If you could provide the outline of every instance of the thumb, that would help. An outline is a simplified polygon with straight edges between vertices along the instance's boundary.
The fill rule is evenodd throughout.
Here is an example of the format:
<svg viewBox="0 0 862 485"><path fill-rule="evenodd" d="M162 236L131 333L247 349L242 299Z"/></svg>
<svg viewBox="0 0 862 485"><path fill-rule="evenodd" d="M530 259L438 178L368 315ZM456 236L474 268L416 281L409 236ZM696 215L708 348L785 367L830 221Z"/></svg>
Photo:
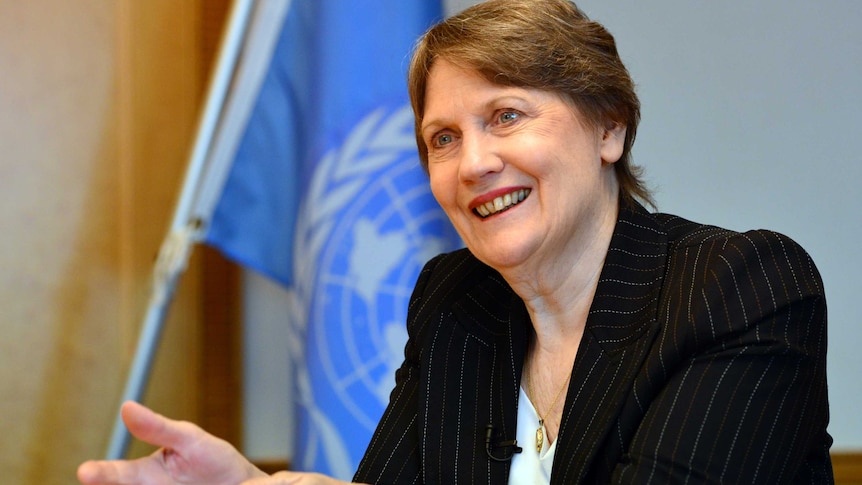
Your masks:
<svg viewBox="0 0 862 485"><path fill-rule="evenodd" d="M138 439L152 445L173 449L180 449L194 437L196 432L201 432L196 426L190 423L172 420L161 415L140 404L133 401L126 401L121 408L121 416L130 433Z"/></svg>

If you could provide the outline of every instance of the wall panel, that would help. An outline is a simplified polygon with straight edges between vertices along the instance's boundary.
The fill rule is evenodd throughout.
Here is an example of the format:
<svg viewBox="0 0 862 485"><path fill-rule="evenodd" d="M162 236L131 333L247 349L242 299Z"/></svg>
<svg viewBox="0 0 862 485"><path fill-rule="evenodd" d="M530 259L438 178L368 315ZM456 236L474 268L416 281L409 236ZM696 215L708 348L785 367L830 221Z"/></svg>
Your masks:
<svg viewBox="0 0 862 485"><path fill-rule="evenodd" d="M198 1L35 0L26 2L0 1L0 210L0 328L4 334L0 342L0 436L0 476L9 484L72 483L78 462L103 455L148 296L152 263L171 215L197 113L202 84L199 68ZM197 263L193 262L175 303L147 401L169 415L194 419L196 412L196 386L199 319Z"/></svg>

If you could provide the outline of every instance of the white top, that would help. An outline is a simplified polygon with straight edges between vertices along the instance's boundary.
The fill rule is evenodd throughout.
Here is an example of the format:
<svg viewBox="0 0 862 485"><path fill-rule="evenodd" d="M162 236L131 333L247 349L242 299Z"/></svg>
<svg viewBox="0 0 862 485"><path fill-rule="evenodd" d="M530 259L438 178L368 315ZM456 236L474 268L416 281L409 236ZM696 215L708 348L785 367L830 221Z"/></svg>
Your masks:
<svg viewBox="0 0 862 485"><path fill-rule="evenodd" d="M536 431L539 426L539 417L525 391L521 388L519 392L516 438L518 445L522 448L522 452L514 454L512 459L508 482L509 485L535 484L536 485L549 484L557 440L549 446L545 438L541 452L536 451ZM547 432L543 429L544 436L547 437Z"/></svg>

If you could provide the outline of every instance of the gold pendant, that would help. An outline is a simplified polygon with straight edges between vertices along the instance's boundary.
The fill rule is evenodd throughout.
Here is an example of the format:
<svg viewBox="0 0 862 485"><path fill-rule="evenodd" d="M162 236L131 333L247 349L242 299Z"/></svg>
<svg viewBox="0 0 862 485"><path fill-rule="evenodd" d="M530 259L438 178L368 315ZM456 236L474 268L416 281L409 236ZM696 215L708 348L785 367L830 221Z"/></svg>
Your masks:
<svg viewBox="0 0 862 485"><path fill-rule="evenodd" d="M536 432L536 448L538 453L541 453L542 448L544 439L543 426L543 421L540 421L540 425Z"/></svg>

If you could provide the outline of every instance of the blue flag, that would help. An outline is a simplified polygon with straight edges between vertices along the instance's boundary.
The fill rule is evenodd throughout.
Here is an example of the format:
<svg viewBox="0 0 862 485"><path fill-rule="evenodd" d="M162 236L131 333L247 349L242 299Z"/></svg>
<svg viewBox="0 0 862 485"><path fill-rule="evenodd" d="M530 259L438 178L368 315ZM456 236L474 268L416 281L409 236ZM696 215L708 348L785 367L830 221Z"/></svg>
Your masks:
<svg viewBox="0 0 862 485"><path fill-rule="evenodd" d="M296 338L285 343L296 363L297 440L293 466L298 469L316 471L344 479L350 479L386 405L394 382L394 371L403 359L407 300L423 263L433 255L459 246L461 242L431 194L416 152L412 115L406 93L406 71L413 42L441 15L440 3L427 0L379 0L373 3L329 0L293 0L286 18L261 90L211 222L206 241L239 262L268 275L287 286L292 303L291 327Z"/></svg>

